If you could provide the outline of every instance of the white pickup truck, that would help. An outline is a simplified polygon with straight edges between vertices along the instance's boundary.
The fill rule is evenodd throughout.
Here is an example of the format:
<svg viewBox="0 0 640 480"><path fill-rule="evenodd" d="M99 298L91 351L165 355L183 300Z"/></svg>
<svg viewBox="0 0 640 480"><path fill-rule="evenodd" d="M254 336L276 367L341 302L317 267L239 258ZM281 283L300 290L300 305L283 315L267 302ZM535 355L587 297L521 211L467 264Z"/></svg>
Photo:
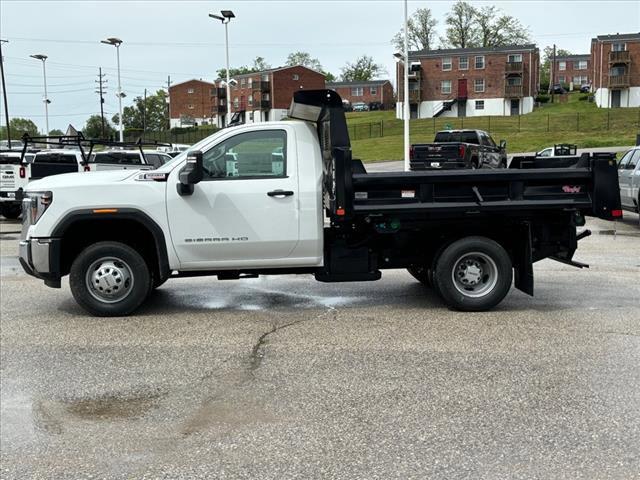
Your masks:
<svg viewBox="0 0 640 480"><path fill-rule="evenodd" d="M77 302L90 313L103 316L128 315L141 305L152 290L173 277L217 275L219 279L234 279L267 274L314 274L319 282L379 280L382 269L405 268L418 280L429 285L453 308L470 311L491 309L506 296L515 277L515 287L533 295L533 262L548 257L573 266L585 266L572 260L579 239L589 234L576 232L587 214L609 219L621 217L615 162L595 160L583 168L531 170L468 170L416 172L366 173L361 162L352 159L342 99L333 90L296 91L290 112L291 121L257 123L221 130L154 171L124 170L53 176L29 185L23 207L24 219L19 258L24 270L59 289L62 276L69 275L70 289Z"/></svg>

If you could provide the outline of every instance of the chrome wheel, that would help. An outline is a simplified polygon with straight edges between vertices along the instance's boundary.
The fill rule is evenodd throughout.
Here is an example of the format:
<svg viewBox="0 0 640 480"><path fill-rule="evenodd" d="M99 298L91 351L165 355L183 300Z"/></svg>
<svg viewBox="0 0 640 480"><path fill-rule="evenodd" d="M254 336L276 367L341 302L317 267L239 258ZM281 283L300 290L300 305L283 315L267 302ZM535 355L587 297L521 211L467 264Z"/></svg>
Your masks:
<svg viewBox="0 0 640 480"><path fill-rule="evenodd" d="M490 293L495 287L498 281L498 270L494 261L486 254L479 252L471 252L460 257L456 262L452 271L452 278L455 288L461 293L466 296L476 298L484 296Z"/></svg>
<svg viewBox="0 0 640 480"><path fill-rule="evenodd" d="M112 257L104 257L93 262L87 270L85 279L88 291L96 300L106 303L115 303L124 299L131 293L134 283L134 277L131 269L128 264L120 259Z"/></svg>

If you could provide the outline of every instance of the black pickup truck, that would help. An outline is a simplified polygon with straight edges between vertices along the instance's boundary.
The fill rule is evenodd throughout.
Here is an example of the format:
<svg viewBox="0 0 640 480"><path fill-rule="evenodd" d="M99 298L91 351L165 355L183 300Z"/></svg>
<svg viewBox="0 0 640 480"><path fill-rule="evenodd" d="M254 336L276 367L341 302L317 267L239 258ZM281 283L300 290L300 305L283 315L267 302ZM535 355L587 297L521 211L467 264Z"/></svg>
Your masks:
<svg viewBox="0 0 640 480"><path fill-rule="evenodd" d="M423 144L412 144L410 151L410 170L449 169L507 168L506 143L502 140L498 146L487 132L480 130L446 130L437 132L433 143Z"/></svg>

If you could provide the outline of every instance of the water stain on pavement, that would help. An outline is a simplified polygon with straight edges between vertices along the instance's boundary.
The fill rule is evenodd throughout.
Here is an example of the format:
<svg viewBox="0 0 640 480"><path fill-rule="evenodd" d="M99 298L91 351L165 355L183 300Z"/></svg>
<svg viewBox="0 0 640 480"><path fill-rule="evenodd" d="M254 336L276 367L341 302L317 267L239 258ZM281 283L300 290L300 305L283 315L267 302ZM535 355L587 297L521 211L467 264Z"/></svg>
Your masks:
<svg viewBox="0 0 640 480"><path fill-rule="evenodd" d="M33 402L32 411L34 425L40 430L52 434L61 434L66 423L79 420L84 421L104 422L137 419L142 417L157 406L158 401L163 395L160 391L140 394L108 394L95 397L79 398L64 400L55 400L41 399Z"/></svg>

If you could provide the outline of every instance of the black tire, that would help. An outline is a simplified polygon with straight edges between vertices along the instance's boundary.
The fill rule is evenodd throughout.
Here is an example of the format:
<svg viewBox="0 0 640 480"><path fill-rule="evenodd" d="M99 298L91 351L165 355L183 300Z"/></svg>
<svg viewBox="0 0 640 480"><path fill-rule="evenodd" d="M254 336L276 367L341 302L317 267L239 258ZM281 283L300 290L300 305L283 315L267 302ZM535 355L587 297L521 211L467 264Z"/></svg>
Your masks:
<svg viewBox="0 0 640 480"><path fill-rule="evenodd" d="M73 262L70 272L70 285L72 294L79 305L92 315L107 317L128 315L135 311L145 300L151 288L152 277L144 258L132 248L119 242L100 242L88 247L79 254ZM99 285L104 286L104 292L97 291L102 289ZM110 291L112 297L108 299ZM98 286L93 285L94 280Z"/></svg>
<svg viewBox="0 0 640 480"><path fill-rule="evenodd" d="M430 273L430 269L424 267L415 266L407 268L407 271L417 280L424 285L428 287L432 287L431 277Z"/></svg>
<svg viewBox="0 0 640 480"><path fill-rule="evenodd" d="M511 286L513 275L511 259L503 247L496 242L485 237L474 236L458 240L447 246L437 260L434 278L438 290L445 303L456 310L467 311L484 311L490 309L502 301L509 291Z"/></svg>
<svg viewBox="0 0 640 480"><path fill-rule="evenodd" d="M21 212L21 205L0 205L0 212L5 218L10 219L16 219L20 216Z"/></svg>

